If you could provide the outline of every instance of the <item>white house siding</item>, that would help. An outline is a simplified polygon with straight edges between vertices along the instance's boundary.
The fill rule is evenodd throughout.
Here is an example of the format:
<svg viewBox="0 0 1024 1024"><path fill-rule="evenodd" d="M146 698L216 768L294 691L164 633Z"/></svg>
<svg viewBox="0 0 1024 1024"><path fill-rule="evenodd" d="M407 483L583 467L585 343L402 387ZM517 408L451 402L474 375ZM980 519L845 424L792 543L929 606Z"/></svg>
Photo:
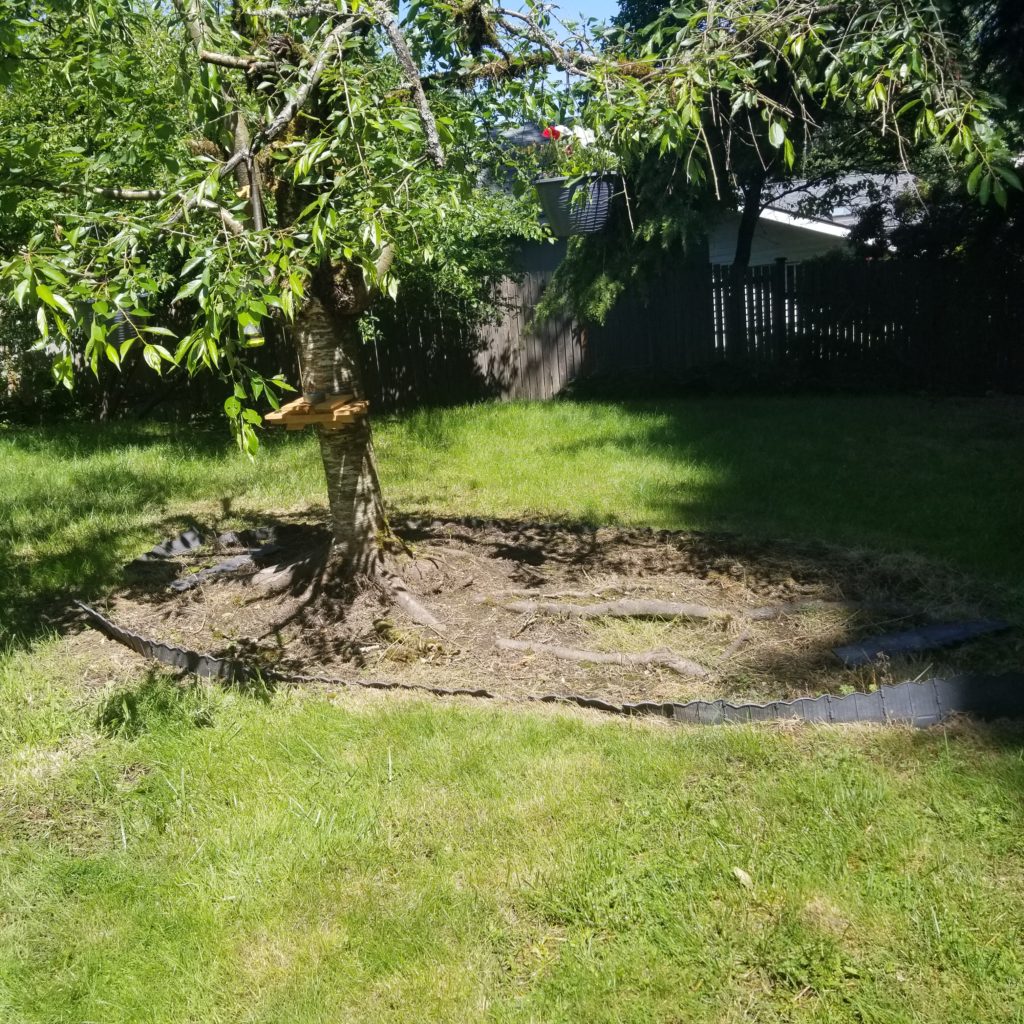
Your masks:
<svg viewBox="0 0 1024 1024"><path fill-rule="evenodd" d="M768 221L762 216L757 225L752 245L750 266L770 264L780 257L784 257L790 262L799 262L821 256L845 246L845 238L830 232L836 229L831 225L822 225L822 230L801 226ZM738 212L724 215L709 232L709 253L711 264L730 265L734 260L740 216Z"/></svg>

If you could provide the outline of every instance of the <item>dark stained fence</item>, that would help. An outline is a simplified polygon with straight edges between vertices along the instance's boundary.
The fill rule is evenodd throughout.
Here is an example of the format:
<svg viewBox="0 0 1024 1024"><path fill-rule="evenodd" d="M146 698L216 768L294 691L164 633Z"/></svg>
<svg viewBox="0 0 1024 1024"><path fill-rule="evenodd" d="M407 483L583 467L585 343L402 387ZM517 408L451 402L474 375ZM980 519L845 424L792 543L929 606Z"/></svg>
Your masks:
<svg viewBox="0 0 1024 1024"><path fill-rule="evenodd" d="M603 326L583 326L565 318L536 325L532 313L551 275L532 271L497 287L498 315L493 322L469 327L457 311L443 310L435 300L391 306L382 316L380 336L367 360L370 396L386 407L462 402L487 397L547 400L580 378L591 376L614 380L632 375L652 376L662 389L698 379L723 368L772 379L858 388L895 387L951 392L1024 391L1024 268L1008 262L913 261L819 262L752 267L738 274L729 267L709 266L681 269L620 300Z"/></svg>
<svg viewBox="0 0 1024 1024"><path fill-rule="evenodd" d="M370 345L363 361L370 399L384 408L403 408L418 405L454 404L487 398L546 399L555 396L583 372L584 331L568 317L534 324L532 314L551 276L551 272L529 272L515 279L505 278L495 287L496 315L490 322L478 323L464 310L443 307L435 297L409 296L394 304L382 304L376 340Z"/></svg>

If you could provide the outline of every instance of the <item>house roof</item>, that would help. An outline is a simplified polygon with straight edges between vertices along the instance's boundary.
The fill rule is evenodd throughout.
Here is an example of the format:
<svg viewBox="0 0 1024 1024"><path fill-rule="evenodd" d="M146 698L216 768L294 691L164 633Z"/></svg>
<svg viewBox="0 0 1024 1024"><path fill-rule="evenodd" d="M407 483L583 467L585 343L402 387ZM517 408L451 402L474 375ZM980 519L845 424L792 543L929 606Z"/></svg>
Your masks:
<svg viewBox="0 0 1024 1024"><path fill-rule="evenodd" d="M773 213L786 215L797 219L786 223L796 223L811 230L822 230L815 225L839 226L848 230L854 226L867 208L879 201L890 207L899 196L915 190L915 176L904 172L892 174L854 172L824 180L801 180L773 183L768 186L766 208L761 216L770 219Z"/></svg>

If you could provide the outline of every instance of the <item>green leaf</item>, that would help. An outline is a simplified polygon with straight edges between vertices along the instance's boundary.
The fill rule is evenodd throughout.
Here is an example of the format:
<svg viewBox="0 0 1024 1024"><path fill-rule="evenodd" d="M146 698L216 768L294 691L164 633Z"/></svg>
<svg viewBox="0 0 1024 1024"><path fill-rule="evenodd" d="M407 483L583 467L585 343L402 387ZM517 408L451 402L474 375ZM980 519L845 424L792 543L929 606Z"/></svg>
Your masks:
<svg viewBox="0 0 1024 1024"><path fill-rule="evenodd" d="M159 374L162 373L162 362L160 354L154 346L146 345L143 349L143 356L145 361L149 367Z"/></svg>
<svg viewBox="0 0 1024 1024"><path fill-rule="evenodd" d="M53 308L62 310L70 316L74 317L74 312L72 308L65 298L57 294L53 293L49 287L41 282L36 284L36 295L47 304Z"/></svg>
<svg viewBox="0 0 1024 1024"><path fill-rule="evenodd" d="M50 264L42 261L38 261L35 263L37 270L54 282L62 286L69 286L69 281L66 275Z"/></svg>
<svg viewBox="0 0 1024 1024"><path fill-rule="evenodd" d="M232 395L227 398L224 403L224 410L227 416L233 419L238 417L242 409L242 405L238 398Z"/></svg>
<svg viewBox="0 0 1024 1024"><path fill-rule="evenodd" d="M782 147L786 139L786 134L785 129L780 121L772 121L769 127L769 141L772 146L776 148Z"/></svg>
<svg viewBox="0 0 1024 1024"><path fill-rule="evenodd" d="M1014 170L1006 166L999 166L994 169L1003 179L1007 183L1019 190L1023 189L1022 183L1020 178Z"/></svg>
<svg viewBox="0 0 1024 1024"><path fill-rule="evenodd" d="M977 194L979 183L982 176L985 170L984 164L980 163L971 171L968 177L966 187L969 195L973 195Z"/></svg>
<svg viewBox="0 0 1024 1024"><path fill-rule="evenodd" d="M202 279L194 279L183 286L174 297L172 303L189 297L193 295L202 287L203 283Z"/></svg>
<svg viewBox="0 0 1024 1024"><path fill-rule="evenodd" d="M52 371L55 381L61 384L69 390L73 389L73 367L72 360L70 355L64 355L52 363Z"/></svg>

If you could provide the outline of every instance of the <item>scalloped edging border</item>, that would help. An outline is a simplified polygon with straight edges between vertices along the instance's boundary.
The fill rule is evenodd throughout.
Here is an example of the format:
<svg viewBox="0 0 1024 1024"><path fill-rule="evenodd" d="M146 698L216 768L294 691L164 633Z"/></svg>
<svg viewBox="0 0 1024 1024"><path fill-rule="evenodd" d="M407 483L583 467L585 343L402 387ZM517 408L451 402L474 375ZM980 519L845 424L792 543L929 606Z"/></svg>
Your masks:
<svg viewBox="0 0 1024 1024"><path fill-rule="evenodd" d="M986 718L1024 718L1024 673L1007 673L999 676L970 674L885 685L870 693L856 692L843 696L825 695L764 703L735 704L722 700L679 703L650 701L618 704L576 694L529 695L522 699L543 703L563 703L621 716L654 716L685 724L704 725L796 720L833 724L872 723L900 723L922 728L934 725L957 713ZM443 697L461 696L500 701L501 696L485 689L451 689L383 680L345 679L284 673L155 641L121 627L81 601L75 601L90 626L143 657L198 676L237 683L249 681L302 682L369 689L415 691Z"/></svg>

